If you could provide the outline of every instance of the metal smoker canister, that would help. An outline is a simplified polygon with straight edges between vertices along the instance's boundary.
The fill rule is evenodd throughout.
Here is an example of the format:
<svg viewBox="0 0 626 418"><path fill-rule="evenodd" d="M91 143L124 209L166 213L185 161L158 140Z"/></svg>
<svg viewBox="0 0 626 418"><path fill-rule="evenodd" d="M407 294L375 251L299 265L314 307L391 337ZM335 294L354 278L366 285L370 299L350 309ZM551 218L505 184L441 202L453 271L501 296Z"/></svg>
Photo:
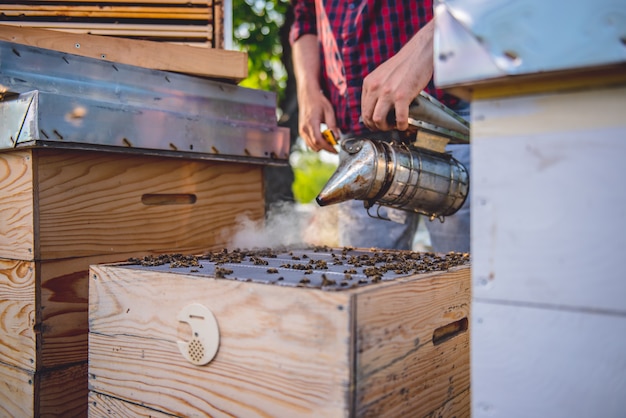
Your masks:
<svg viewBox="0 0 626 418"><path fill-rule="evenodd" d="M316 199L319 205L323 206L353 199L364 201L367 209L376 204L424 214L432 219L452 215L462 206L469 192L469 175L466 168L449 154L439 153L407 146L403 144L364 139L343 142L340 153L340 163L336 171Z"/></svg>

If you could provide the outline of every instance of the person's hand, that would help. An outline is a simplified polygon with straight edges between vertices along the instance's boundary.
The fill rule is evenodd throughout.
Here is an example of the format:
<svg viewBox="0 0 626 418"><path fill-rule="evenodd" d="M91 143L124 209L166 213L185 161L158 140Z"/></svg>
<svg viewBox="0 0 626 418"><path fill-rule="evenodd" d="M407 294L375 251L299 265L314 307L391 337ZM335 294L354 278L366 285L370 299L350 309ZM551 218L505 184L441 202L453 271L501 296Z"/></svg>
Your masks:
<svg viewBox="0 0 626 418"><path fill-rule="evenodd" d="M372 72L364 79L361 104L362 119L365 126L374 131L387 131L395 128L401 131L408 129L408 113L410 104L428 84L433 75L433 45L434 21L431 21L420 30L398 53L382 64ZM388 120L390 113L395 113L395 118Z"/></svg>
<svg viewBox="0 0 626 418"><path fill-rule="evenodd" d="M334 154L338 153L333 146L323 139L321 132L321 123L324 123L337 135L338 130L336 126L335 114L332 106L329 100L323 95L321 91L312 89L313 90L307 91L301 88L298 93L299 111L299 132L308 147L317 152L323 149Z"/></svg>

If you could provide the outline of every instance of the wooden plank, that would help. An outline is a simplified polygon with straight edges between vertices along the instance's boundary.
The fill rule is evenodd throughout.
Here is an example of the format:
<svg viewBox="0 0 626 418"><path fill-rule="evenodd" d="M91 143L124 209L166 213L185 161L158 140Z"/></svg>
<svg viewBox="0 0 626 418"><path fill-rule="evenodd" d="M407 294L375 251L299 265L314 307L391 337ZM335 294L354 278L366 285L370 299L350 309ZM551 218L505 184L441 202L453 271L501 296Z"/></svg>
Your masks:
<svg viewBox="0 0 626 418"><path fill-rule="evenodd" d="M0 416L7 417L37 417L41 416L70 417L84 417L87 413L87 401L88 397L87 382L87 362L57 369L41 371L37 373L12 366L0 362L0 380L2 384L2 390L0 390Z"/></svg>
<svg viewBox="0 0 626 418"><path fill-rule="evenodd" d="M25 26L42 30L54 30L69 33L96 35L107 35L135 37L143 36L180 38L199 37L210 38L210 25L179 25L157 24L125 23L56 22L52 21L46 22L13 22L5 21L2 26L22 27ZM154 47L160 45L158 42Z"/></svg>
<svg viewBox="0 0 626 418"><path fill-rule="evenodd" d="M361 417L398 416L429 416L442 408L450 400L468 391L470 386L469 359L469 332L467 328L470 306L470 266L449 272L400 280L388 286L365 289L356 295L356 374L355 415ZM455 322L465 326L458 330L451 330L447 340L440 342L434 339L434 331ZM469 397L466 404L457 406L462 416L469 416Z"/></svg>
<svg viewBox="0 0 626 418"><path fill-rule="evenodd" d="M93 266L90 275L90 321L89 370L91 390L169 413L185 416L313 416L335 417L348 415L345 393L349 390L350 360L349 294L342 292L325 292L315 289L291 288L228 280L221 280L151 271L130 270L112 266ZM216 357L206 366L195 366L185 360L178 350L176 340L190 340L191 329L176 319L180 311L190 303L201 303L212 311L218 321L220 344Z"/></svg>
<svg viewBox="0 0 626 418"><path fill-rule="evenodd" d="M472 372L473 418L500 416L512 418L543 417L563 418L596 416L599 410L605 417L622 417L626 406L626 379L624 373L624 354L626 350L626 316L602 314L562 309L547 309L529 306L492 303L475 301L473 305L471 362Z"/></svg>
<svg viewBox="0 0 626 418"><path fill-rule="evenodd" d="M192 41L186 42L180 42L167 40L168 44L174 45L178 45L189 46L196 48L211 48L211 47L210 43L199 40L196 42Z"/></svg>
<svg viewBox="0 0 626 418"><path fill-rule="evenodd" d="M78 364L66 366L61 368L46 370L37 374L39 378L39 387L37 395L39 405L39 413L34 416L78 417L86 417L88 396L87 376L88 366L86 362Z"/></svg>
<svg viewBox="0 0 626 418"><path fill-rule="evenodd" d="M218 49L198 49L191 46L177 45L147 41L126 39L85 34L70 34L67 27L60 31L56 31L33 28L9 26L0 24L0 40L60 51L67 53L147 68L191 74L199 76L233 80L237 82L247 77L247 53ZM202 29L170 27L160 33L153 27L143 29L144 33L156 33L156 36L165 36L169 33L178 38L188 35L201 36L197 31ZM204 36L209 36L211 30L204 28ZM138 37L141 32L134 32ZM92 31L97 30L95 26Z"/></svg>
<svg viewBox="0 0 626 418"><path fill-rule="evenodd" d="M88 306L88 271L90 263L105 262L105 257L86 257L40 262L41 304L41 333L43 342L40 361L42 367L50 367L87 360L88 344L87 340L88 330L87 312ZM110 257L119 261L124 259L117 256Z"/></svg>
<svg viewBox="0 0 626 418"><path fill-rule="evenodd" d="M132 4L133 5L155 4L164 5L207 5L211 6L214 2L211 0L106 0L106 3L122 3L126 5ZM87 3L98 3L102 4L103 0L62 0L63 4L70 4L78 3L82 4ZM45 3L57 4L62 1L57 0L38 0L38 3L47 4ZM17 2L12 2L12 4L22 4Z"/></svg>
<svg viewBox="0 0 626 418"><path fill-rule="evenodd" d="M211 38L213 43L213 46L217 48L224 48L225 37L226 39L224 24L224 1L213 2L213 17L212 34ZM232 38L232 34L228 34L228 38Z"/></svg>
<svg viewBox="0 0 626 418"><path fill-rule="evenodd" d="M38 335L34 329L37 322L35 262L16 260L0 259L0 312L2 312L0 319L0 358L2 362L27 369L34 369L36 365L37 353L37 343Z"/></svg>
<svg viewBox="0 0 626 418"><path fill-rule="evenodd" d="M227 231L237 226L239 216L246 214L253 220L263 219L264 213L262 175L262 167L257 165L206 161L115 153L38 149L40 224L40 259L48 259L135 252L140 251L198 253L210 249L223 248L228 242ZM141 200L144 195L167 195L178 194L193 196L195 200L189 204L148 205Z"/></svg>
<svg viewBox="0 0 626 418"><path fill-rule="evenodd" d="M117 416L122 417L134 417L157 418L171 418L172 414L167 414L156 410L147 408L143 406L134 404L127 402L95 392L89 392L88 409L88 415L92 417Z"/></svg>
<svg viewBox="0 0 626 418"><path fill-rule="evenodd" d="M477 101L472 104L472 136L473 180L472 255L475 280L474 297L478 299L581 309L624 314L626 309L622 295L626 294L626 287L619 249L626 247L626 236L623 232L626 224L626 188L621 184L626 172L622 156L626 154L626 120L623 115L626 104L626 85L618 88L530 96L505 99Z"/></svg>
<svg viewBox="0 0 626 418"><path fill-rule="evenodd" d="M34 373L0 362L0 382L2 382L2 390L0 390L0 416L5 417L35 417L35 384Z"/></svg>
<svg viewBox="0 0 626 418"><path fill-rule="evenodd" d="M30 260L34 258L35 241L34 210L34 194L33 187L34 183L31 150L21 150L8 153L0 153L0 190L2 190L2 197L0 201L0 257L25 260Z"/></svg>
<svg viewBox="0 0 626 418"><path fill-rule="evenodd" d="M20 17L22 21L26 21L30 18L37 17L37 18L46 17L56 18L60 17L69 18L96 18L100 19L109 18L140 19L162 19L195 20L206 20L212 18L212 10L207 7L200 8L182 7L163 7L141 6L102 6L96 5L90 6L78 5L20 5L2 5L2 17Z"/></svg>

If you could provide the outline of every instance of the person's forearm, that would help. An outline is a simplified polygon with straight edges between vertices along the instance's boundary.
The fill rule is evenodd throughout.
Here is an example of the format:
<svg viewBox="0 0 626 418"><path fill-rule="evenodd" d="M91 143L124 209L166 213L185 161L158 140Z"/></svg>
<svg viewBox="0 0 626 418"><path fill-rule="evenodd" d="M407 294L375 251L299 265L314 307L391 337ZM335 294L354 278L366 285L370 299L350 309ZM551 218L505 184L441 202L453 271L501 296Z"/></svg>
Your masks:
<svg viewBox="0 0 626 418"><path fill-rule="evenodd" d="M316 35L310 34L305 34L295 41L292 46L292 53L294 68L294 72L299 95L306 94L307 91L320 90L320 83L319 79L320 73L320 63L318 39Z"/></svg>
<svg viewBox="0 0 626 418"><path fill-rule="evenodd" d="M292 45L294 72L296 80L299 111L299 131L308 147L315 151L324 150L333 153L337 153L333 146L324 140L321 134L320 127L322 123L337 134L335 115L331 104L321 91L320 78L321 64L318 40L317 36L313 34L305 34L296 40Z"/></svg>

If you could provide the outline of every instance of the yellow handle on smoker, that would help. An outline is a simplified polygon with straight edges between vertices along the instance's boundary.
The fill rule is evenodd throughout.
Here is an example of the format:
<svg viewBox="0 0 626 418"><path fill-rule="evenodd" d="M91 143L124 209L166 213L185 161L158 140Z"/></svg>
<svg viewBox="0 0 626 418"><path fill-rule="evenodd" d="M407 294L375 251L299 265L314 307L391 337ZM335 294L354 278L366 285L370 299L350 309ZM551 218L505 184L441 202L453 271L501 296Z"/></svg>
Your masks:
<svg viewBox="0 0 626 418"><path fill-rule="evenodd" d="M322 136L326 142L333 146L337 145L337 141L333 131L329 129L327 129L322 132Z"/></svg>

